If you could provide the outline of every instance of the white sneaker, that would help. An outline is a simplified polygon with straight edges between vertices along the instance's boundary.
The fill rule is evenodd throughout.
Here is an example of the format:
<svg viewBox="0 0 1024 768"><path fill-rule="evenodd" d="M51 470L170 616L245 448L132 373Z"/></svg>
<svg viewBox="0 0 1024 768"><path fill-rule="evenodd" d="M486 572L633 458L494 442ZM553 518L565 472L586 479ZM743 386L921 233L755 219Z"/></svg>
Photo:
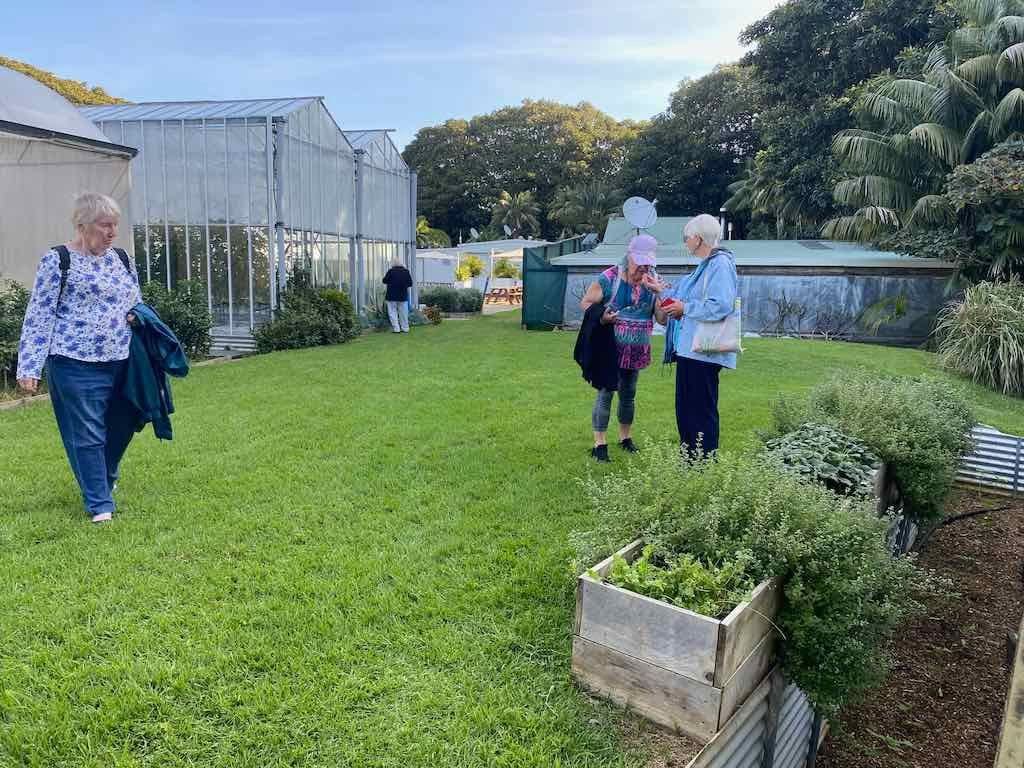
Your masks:
<svg viewBox="0 0 1024 768"><path fill-rule="evenodd" d="M92 523L97 523L110 522L112 519L112 512L101 512L96 514L91 517Z"/></svg>

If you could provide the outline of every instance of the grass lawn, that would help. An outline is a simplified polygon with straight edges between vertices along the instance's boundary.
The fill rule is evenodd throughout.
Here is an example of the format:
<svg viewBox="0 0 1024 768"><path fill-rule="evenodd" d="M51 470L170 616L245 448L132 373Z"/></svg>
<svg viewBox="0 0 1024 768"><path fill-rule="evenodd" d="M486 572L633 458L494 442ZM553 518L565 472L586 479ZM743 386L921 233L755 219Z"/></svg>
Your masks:
<svg viewBox="0 0 1024 768"><path fill-rule="evenodd" d="M0 413L0 766L516 766L617 766L636 762L618 743L615 710L591 704L574 690L568 674L573 597L565 535L588 521L575 480L594 468L587 457L592 394L571 359L573 333L522 333L516 312L415 330L409 336L375 335L341 347L283 353L197 369L176 387L175 441L159 444L148 431L129 449L118 494L121 514L107 527L87 524L47 404ZM910 375L931 369L926 353L859 345L785 340L751 340L738 372L722 375L723 446L753 441L752 429L768 424L771 400L778 392L805 389L833 370L861 365ZM637 442L674 437L673 378L657 366L640 375ZM1024 432L1024 404L976 388L979 418L1008 431Z"/></svg>

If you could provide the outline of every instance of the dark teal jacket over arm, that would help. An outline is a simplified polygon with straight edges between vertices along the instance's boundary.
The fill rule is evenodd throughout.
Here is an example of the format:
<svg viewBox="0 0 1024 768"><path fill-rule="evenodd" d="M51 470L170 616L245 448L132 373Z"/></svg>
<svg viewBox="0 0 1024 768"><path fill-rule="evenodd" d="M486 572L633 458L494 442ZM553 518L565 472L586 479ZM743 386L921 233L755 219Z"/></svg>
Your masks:
<svg viewBox="0 0 1024 768"><path fill-rule="evenodd" d="M147 423L152 423L154 432L158 438L170 440L172 436L170 417L174 410L168 376L184 377L189 372L189 363L178 339L152 308L145 304L140 303L131 310L135 317L129 355L121 385L121 396L134 406L136 413L135 431L141 431Z"/></svg>

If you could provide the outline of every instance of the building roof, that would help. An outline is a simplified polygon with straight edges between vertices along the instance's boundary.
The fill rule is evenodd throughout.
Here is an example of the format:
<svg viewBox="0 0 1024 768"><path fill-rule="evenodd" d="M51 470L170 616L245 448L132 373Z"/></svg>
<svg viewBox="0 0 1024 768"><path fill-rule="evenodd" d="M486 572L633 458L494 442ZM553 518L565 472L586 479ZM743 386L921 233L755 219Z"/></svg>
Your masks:
<svg viewBox="0 0 1024 768"><path fill-rule="evenodd" d="M373 129L369 130L343 130L345 137L355 150L365 152L369 162L377 167L387 169L405 171L408 167L390 136L392 129Z"/></svg>
<svg viewBox="0 0 1024 768"><path fill-rule="evenodd" d="M954 268L953 264L937 259L915 258L891 252L876 250L858 243L823 240L732 240L721 243L735 254L737 267L829 268L908 269L928 269L947 272ZM609 220L604 241L593 250L566 255L552 259L552 264L566 266L606 266L619 263L625 255L627 243L636 231L621 216ZM646 232L658 240L657 258L659 266L693 266L699 261L687 252L683 245L682 231L689 217L662 217Z"/></svg>
<svg viewBox="0 0 1024 768"><path fill-rule="evenodd" d="M471 242L449 248L430 248L417 250L417 256L423 255L429 258L438 258L442 256L456 256L460 254L472 254L488 256L493 252L496 257L503 255L508 258L514 258L509 252L520 251L525 248L548 245L546 240L509 239L508 240L486 241Z"/></svg>
<svg viewBox="0 0 1024 768"><path fill-rule="evenodd" d="M80 107L81 113L94 122L115 121L215 119L284 117L314 102L322 101L324 97L293 97L289 98L242 100L150 102L103 106Z"/></svg>
<svg viewBox="0 0 1024 768"><path fill-rule="evenodd" d="M134 150L111 143L107 136L85 117L65 98L36 80L21 73L4 67L0 67L0 130L11 133L39 138L54 138L74 141L121 154L134 154Z"/></svg>

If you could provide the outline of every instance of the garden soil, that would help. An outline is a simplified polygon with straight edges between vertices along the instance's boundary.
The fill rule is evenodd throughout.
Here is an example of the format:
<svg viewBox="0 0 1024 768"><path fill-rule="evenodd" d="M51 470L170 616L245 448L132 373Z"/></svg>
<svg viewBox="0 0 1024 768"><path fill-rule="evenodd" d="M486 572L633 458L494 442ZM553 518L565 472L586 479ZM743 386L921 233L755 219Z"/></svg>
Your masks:
<svg viewBox="0 0 1024 768"><path fill-rule="evenodd" d="M952 499L948 515L997 508L1001 510L960 520L936 530L920 552L920 563L952 581L957 597L930 600L927 612L907 625L892 644L893 670L885 685L840 716L816 763L819 768L933 768L950 765L959 768L992 768L1009 681L1007 634L1018 629L1024 609L1024 501L960 490Z"/></svg>

